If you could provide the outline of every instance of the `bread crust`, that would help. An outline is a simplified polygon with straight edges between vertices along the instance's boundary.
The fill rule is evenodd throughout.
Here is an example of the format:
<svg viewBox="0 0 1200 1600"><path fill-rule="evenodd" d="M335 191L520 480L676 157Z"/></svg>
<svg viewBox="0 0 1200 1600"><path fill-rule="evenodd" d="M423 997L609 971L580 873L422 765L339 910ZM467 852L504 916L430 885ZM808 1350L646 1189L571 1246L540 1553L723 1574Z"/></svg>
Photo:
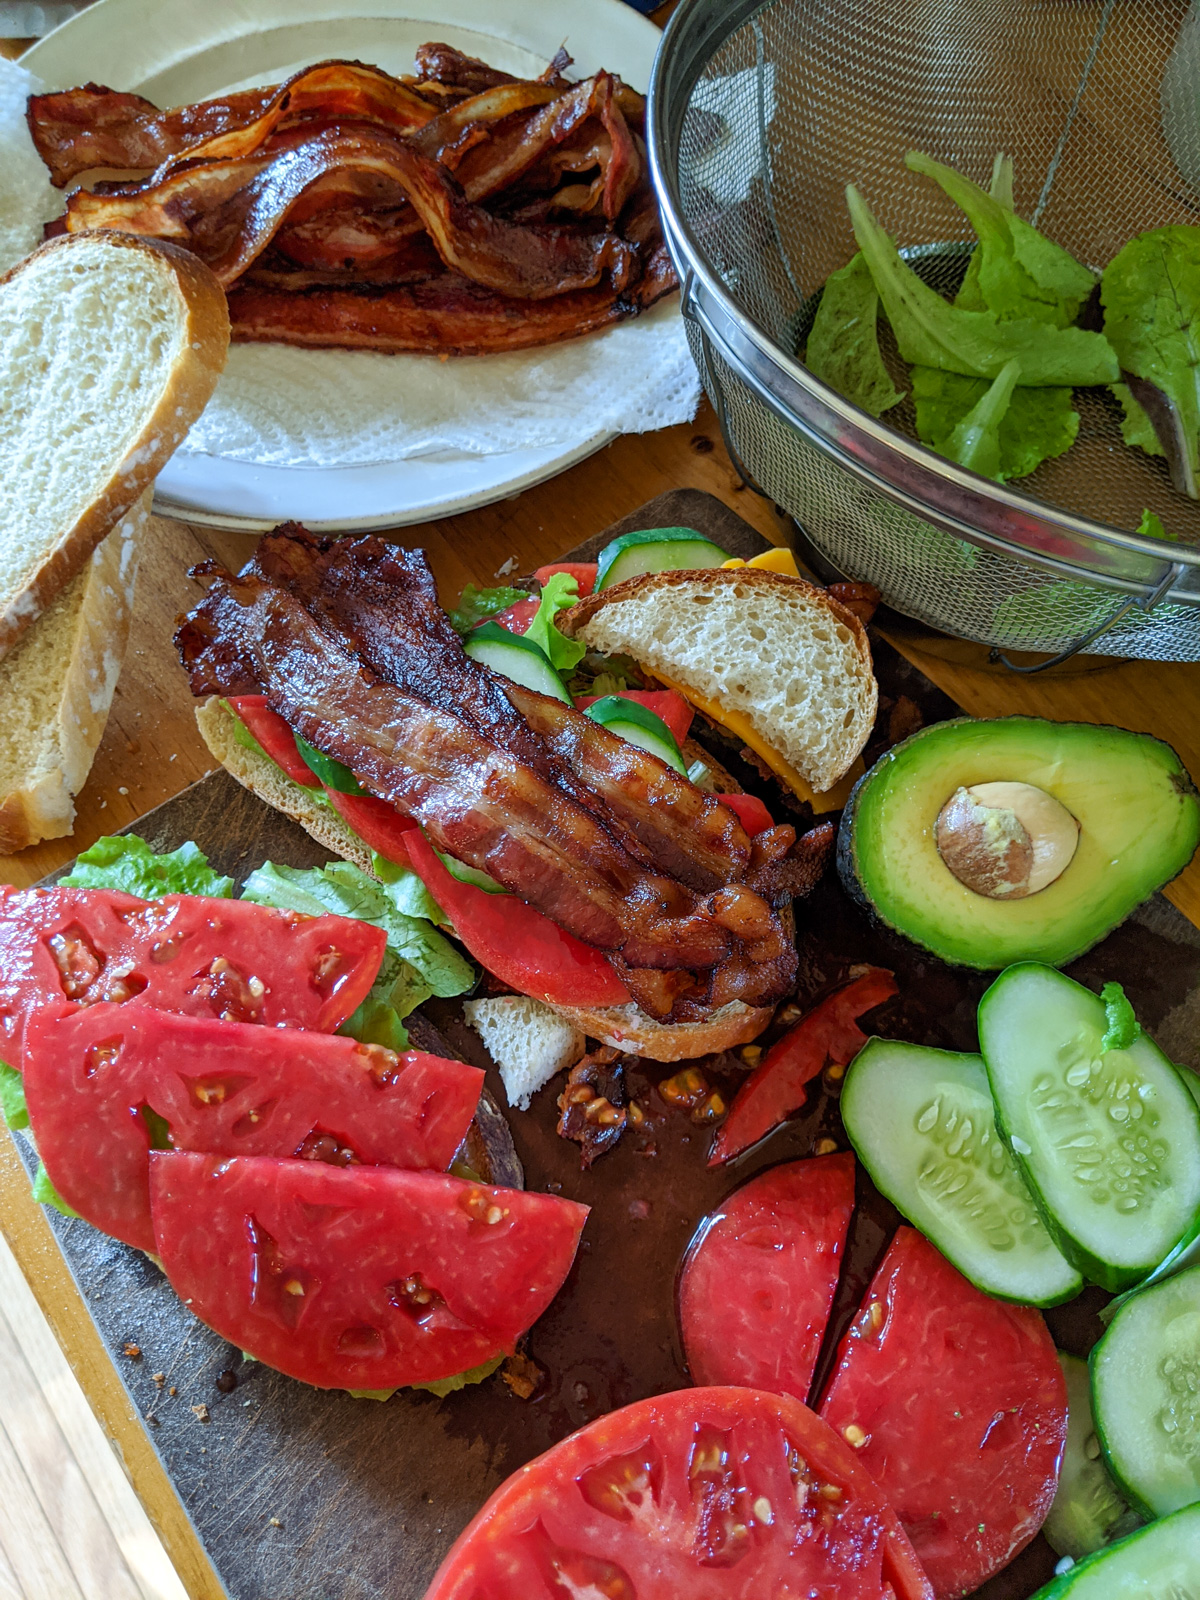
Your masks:
<svg viewBox="0 0 1200 1600"><path fill-rule="evenodd" d="M633 1003L610 1008L552 1007L583 1033L626 1052L665 1062L690 1059L728 1049L756 1038L770 1023L774 1008L752 1008L737 1000L726 1005L705 1023L660 1024ZM315 804L300 786L290 782L274 763L234 739L232 717L219 698L214 695L197 707L196 716L199 729L214 757L246 788L293 819L324 847L372 873L372 854L334 812ZM784 919L791 924L790 907Z"/></svg>
<svg viewBox="0 0 1200 1600"><path fill-rule="evenodd" d="M154 258L171 280L185 325L181 349L157 407L109 477L108 482L76 522L48 552L38 572L0 617L0 658L6 654L25 630L83 567L95 548L138 502L206 406L225 364L231 329L225 295L213 272L195 256L172 243L112 232L65 234L48 241L0 277L0 290L52 252L89 246L141 252Z"/></svg>
<svg viewBox="0 0 1200 1600"><path fill-rule="evenodd" d="M583 599L556 620L561 632L602 649L598 642L588 638L589 624L609 605L631 600L643 603L645 596L700 584L713 590L749 585L752 589L799 592L850 633L853 643L853 661L847 663L848 676L856 683L860 704L854 736L829 774L819 774L796 764L801 777L822 789L832 788L849 769L867 741L876 716L878 692L867 631L861 620L821 587L803 578L768 569L747 567L671 571L639 575ZM620 648L637 663L649 681L660 682L659 672L667 670L640 661L635 647L625 643ZM792 787L784 776L768 771L752 753L743 752L786 792ZM786 761L788 752L774 743L761 726L756 730ZM686 675L682 672L671 684L686 690Z"/></svg>
<svg viewBox="0 0 1200 1600"><path fill-rule="evenodd" d="M67 661L53 729L60 757L57 767L0 797L0 854L11 854L44 839L62 837L71 833L75 818L74 797L85 783L108 719L112 698L128 642L140 546L149 517L150 490L98 546L85 570L74 580L83 586L84 595L73 621L73 635L62 642ZM19 655L9 665L19 673Z"/></svg>

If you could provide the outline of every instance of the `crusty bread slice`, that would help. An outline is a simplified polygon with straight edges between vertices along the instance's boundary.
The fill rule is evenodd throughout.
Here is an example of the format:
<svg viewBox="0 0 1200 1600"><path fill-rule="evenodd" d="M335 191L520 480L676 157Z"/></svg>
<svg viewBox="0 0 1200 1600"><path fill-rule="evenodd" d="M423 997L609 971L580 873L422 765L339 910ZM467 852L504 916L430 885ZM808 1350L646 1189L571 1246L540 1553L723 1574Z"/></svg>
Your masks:
<svg viewBox="0 0 1200 1600"><path fill-rule="evenodd" d="M772 1020L773 1008L752 1008L739 1001L729 1003L703 1023L661 1024L632 1003L611 1008L554 1007L557 1012L583 1034L630 1053L665 1062L690 1059L748 1042L760 1035ZM212 754L243 786L302 826L321 845L371 873L373 855L333 810L314 799L309 791L291 781L273 761L239 741L234 735L235 721L219 697L211 697L197 706L197 724ZM784 913L790 927L790 910Z"/></svg>
<svg viewBox="0 0 1200 1600"><path fill-rule="evenodd" d="M535 1093L559 1073L574 1065L585 1052L584 1033L554 1008L534 998L515 994L465 1001L463 1010L466 1021L480 1036L503 1081L509 1105L525 1111Z"/></svg>
<svg viewBox="0 0 1200 1600"><path fill-rule="evenodd" d="M746 568L667 572L634 578L587 598L559 618L559 627L601 653L627 655L653 676L744 720L765 744L818 793L831 789L856 759L869 738L877 708L877 689L866 632L859 620L822 589L804 580L768 570Z"/></svg>
<svg viewBox="0 0 1200 1600"><path fill-rule="evenodd" d="M131 511L206 405L225 362L230 330L225 296L213 273L195 257L174 245L104 231L53 238L0 279L0 635L0 658L82 567L101 540Z"/></svg>
<svg viewBox="0 0 1200 1600"><path fill-rule="evenodd" d="M0 853L13 853L41 840L70 834L74 820L74 798L85 782L105 726L127 644L140 541L148 519L149 491L96 549L86 565L0 662L0 704L5 710L0 726Z"/></svg>

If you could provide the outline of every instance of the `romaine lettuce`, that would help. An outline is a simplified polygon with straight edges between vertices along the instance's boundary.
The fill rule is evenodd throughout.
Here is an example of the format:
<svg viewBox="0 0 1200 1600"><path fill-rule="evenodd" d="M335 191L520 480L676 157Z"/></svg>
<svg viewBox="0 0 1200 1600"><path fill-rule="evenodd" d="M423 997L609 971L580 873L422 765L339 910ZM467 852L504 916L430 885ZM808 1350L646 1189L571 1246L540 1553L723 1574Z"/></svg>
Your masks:
<svg viewBox="0 0 1200 1600"><path fill-rule="evenodd" d="M950 304L909 269L853 184L846 191L856 239L867 263L905 361L977 377L996 378L1009 361L1019 360L1021 383L1036 387L1112 383L1119 377L1118 361L1105 336L1073 327L1059 328L1023 316L1001 321L994 311L970 311Z"/></svg>
<svg viewBox="0 0 1200 1600"><path fill-rule="evenodd" d="M878 335L879 297L863 254L857 253L846 266L828 276L807 343L804 361L811 371L845 398L876 417L900 402L905 394L895 388L881 356Z"/></svg>
<svg viewBox="0 0 1200 1600"><path fill-rule="evenodd" d="M999 423L999 481L1027 476L1043 461L1063 454L1077 437L1080 419L1073 406L1072 390L1064 387L1031 388L1018 385ZM920 366L911 369L918 436L937 450L989 391L988 381Z"/></svg>
<svg viewBox="0 0 1200 1600"><path fill-rule="evenodd" d="M1123 247L1104 270L1101 291L1106 334L1124 370L1159 390L1164 400L1159 419L1140 406L1134 412L1124 394L1127 440L1146 448L1144 419L1151 424L1171 466L1174 485L1194 498L1200 498L1200 330L1200 226L1176 225L1140 234Z"/></svg>
<svg viewBox="0 0 1200 1600"><path fill-rule="evenodd" d="M558 613L573 606L578 601L578 582L571 574L559 572L552 575L542 589L538 609L525 637L542 649L557 672L564 673L572 672L586 653L586 646L562 634L556 626L555 619Z"/></svg>
<svg viewBox="0 0 1200 1600"><path fill-rule="evenodd" d="M195 843L189 841L173 852L155 853L145 840L133 834L102 837L78 857L71 872L58 881L65 886L116 890L151 899L174 893L229 898L233 893L233 879L218 874L209 866L208 859Z"/></svg>

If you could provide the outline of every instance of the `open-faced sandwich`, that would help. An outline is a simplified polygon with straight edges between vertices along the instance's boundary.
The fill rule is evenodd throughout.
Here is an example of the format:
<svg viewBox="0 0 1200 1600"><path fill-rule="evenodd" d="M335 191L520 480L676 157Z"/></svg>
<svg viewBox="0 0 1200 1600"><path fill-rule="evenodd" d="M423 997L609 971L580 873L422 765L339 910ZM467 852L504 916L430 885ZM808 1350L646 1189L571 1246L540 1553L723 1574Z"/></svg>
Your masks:
<svg viewBox="0 0 1200 1600"><path fill-rule="evenodd" d="M872 725L876 691L862 622L828 593L793 574L765 569L717 570L727 554L689 530L660 530L615 541L595 569L541 569L541 593L468 591L453 618L441 608L425 557L372 539L321 540L292 525L265 537L240 575L209 566L210 592L180 626L176 642L201 704L198 722L213 753L246 786L297 820L327 847L386 878L390 862L413 866L469 951L503 988L549 1005L588 1037L659 1060L693 1057L755 1039L796 981L791 900L810 891L828 861L834 829L775 824L762 800L739 793L718 759L689 743L690 693L709 715L728 718L760 757L811 795L836 783L858 756ZM637 663L670 689L644 688Z"/></svg>

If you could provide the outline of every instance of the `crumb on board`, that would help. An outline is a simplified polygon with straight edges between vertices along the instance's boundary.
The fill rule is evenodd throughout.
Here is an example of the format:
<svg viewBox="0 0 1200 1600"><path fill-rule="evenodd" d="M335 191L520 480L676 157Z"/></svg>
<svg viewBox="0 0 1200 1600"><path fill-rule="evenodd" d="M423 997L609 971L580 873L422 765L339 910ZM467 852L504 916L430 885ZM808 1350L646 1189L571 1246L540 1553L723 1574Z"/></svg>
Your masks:
<svg viewBox="0 0 1200 1600"><path fill-rule="evenodd" d="M152 1374L152 1380L160 1389L165 1383L165 1373L161 1372Z"/></svg>
<svg viewBox="0 0 1200 1600"><path fill-rule="evenodd" d="M206 1403L201 1402L189 1408L201 1423L207 1423L211 1420L210 1417L209 1409Z"/></svg>
<svg viewBox="0 0 1200 1600"><path fill-rule="evenodd" d="M132 1342L125 1342L123 1346L123 1354L127 1357L133 1360L140 1360L142 1356L142 1351L140 1346Z"/></svg>

